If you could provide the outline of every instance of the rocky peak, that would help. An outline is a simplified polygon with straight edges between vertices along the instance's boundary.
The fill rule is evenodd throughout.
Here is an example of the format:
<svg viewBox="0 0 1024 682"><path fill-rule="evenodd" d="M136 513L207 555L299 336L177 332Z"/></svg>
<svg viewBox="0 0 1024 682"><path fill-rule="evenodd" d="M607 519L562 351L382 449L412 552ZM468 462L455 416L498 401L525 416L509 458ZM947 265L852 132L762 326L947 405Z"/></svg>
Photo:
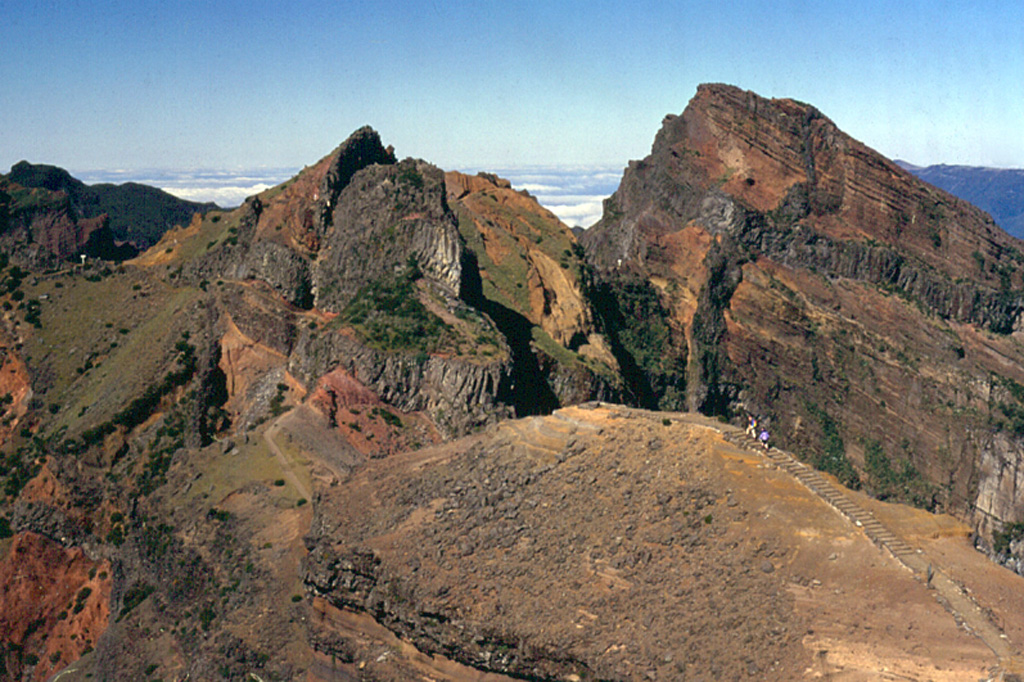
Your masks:
<svg viewBox="0 0 1024 682"><path fill-rule="evenodd" d="M998 467L976 453L993 450L986 424L1002 424L1018 407L1011 393L1024 383L1024 356L1017 340L1024 303L1020 292L1024 267L1021 242L1000 231L986 213L919 180L840 129L815 107L790 99L767 99L731 86L702 85L683 113L666 117L647 158L629 163L618 190L606 201L603 219L580 237L609 297L611 312L635 309L642 287L653 287L671 333L657 336L630 315L621 315L620 344L631 349L662 404L655 365L642 357L685 357L685 406L725 417L746 410L773 417L773 428L785 444L820 459L822 465L883 495L892 484L878 462L901 462L907 472L921 473L920 487L908 484L898 493L926 506L961 504L965 518L979 519L972 504L1003 519L1017 519L1021 505L1003 493L986 497L956 468L966 462L991 472L1014 469L1024 457L1019 437L999 437ZM1006 476L984 474L979 489L1012 488ZM1012 387L995 409L988 387L995 384ZM952 451L947 461L933 453Z"/></svg>
<svg viewBox="0 0 1024 682"><path fill-rule="evenodd" d="M426 278L442 286L457 298L461 289L462 246L458 234L457 222L446 201L444 175L440 169L421 160L407 159L392 165L372 165L355 174L339 195L329 220L330 227L313 271L317 307L326 311L337 311L363 286L382 277L392 276L415 264Z"/></svg>
<svg viewBox="0 0 1024 682"><path fill-rule="evenodd" d="M317 213L317 231L323 233L329 228L333 210L339 193L347 186L356 172L372 164L392 164L396 162L392 147L383 147L379 134L369 126L365 126L353 132L329 157L330 161L317 189L316 201L319 209Z"/></svg>
<svg viewBox="0 0 1024 682"><path fill-rule="evenodd" d="M1019 243L1001 231L982 211L924 183L845 133L814 107L791 99L767 99L728 85L703 85L680 116L667 116L646 159L629 164L618 192L607 200L603 219L582 238L596 264L608 268L625 262L657 269L650 239L663 239L688 223L715 234L727 234L748 244L755 253L768 247L769 236L800 230L831 243L853 243L909 258L927 271L939 271L954 279L967 277L988 290L1007 288L1007 278L977 265L979 258L998 262L998 269L1018 268L1011 254L1019 252ZM1020 276L1014 272L1008 284L1020 284Z"/></svg>

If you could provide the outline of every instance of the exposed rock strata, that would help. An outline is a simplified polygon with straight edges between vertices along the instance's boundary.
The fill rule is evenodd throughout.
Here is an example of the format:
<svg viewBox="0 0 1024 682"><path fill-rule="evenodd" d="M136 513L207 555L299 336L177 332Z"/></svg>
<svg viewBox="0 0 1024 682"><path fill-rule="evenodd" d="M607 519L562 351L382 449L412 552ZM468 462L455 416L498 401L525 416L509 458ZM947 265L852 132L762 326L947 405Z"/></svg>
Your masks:
<svg viewBox="0 0 1024 682"><path fill-rule="evenodd" d="M686 406L714 414L735 415L747 410L770 418L773 435L811 458L824 457L827 433L835 433L866 486L880 494L913 497L920 504L953 508L985 530L1020 517L1024 510L1005 474L1024 454L1024 448L1003 420L1016 409L1015 385L1024 382L1024 351L1017 338L1024 301L1021 293L1022 244L1004 233L981 211L920 181L844 133L812 106L790 100L768 100L729 86L704 85L680 116L667 116L647 158L630 164L616 193L606 201L603 219L580 237L592 262L607 283L632 276L655 284L679 334L670 337L672 351L687 356ZM897 493L886 487L890 470L865 455L878 449L893 467L910 466L935 487L904 483Z"/></svg>

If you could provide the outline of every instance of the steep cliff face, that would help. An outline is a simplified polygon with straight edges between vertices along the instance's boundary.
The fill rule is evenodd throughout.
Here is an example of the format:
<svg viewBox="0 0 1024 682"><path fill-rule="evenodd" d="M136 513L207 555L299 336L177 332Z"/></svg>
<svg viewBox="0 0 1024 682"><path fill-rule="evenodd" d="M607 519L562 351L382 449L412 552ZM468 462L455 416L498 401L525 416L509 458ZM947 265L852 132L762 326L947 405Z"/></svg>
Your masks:
<svg viewBox="0 0 1024 682"><path fill-rule="evenodd" d="M1024 371L1024 351L1018 335L1021 311L1021 243L1005 234L981 210L923 183L844 133L812 106L790 100L768 100L726 85L703 85L681 116L667 116L647 158L631 163L617 192L606 201L603 219L580 238L603 283L647 282L656 287L672 330L663 343L666 353L686 357L685 405L708 413L739 416L744 410L770 418L773 436L852 482L859 480L877 494L953 509L985 529L1020 517L1024 504L1009 490L1022 450L1016 428Z"/></svg>
<svg viewBox="0 0 1024 682"><path fill-rule="evenodd" d="M572 231L525 192L514 191L508 181L486 172L473 176L449 171L445 176L449 202L458 217L460 234L466 245L469 261L464 298L495 320L516 355L520 371L517 381L531 397L532 409L543 412L556 405L572 404L592 399L619 399L623 390L617 361L596 321L589 295L589 274ZM519 412L531 411L531 406L520 404Z"/></svg>
<svg viewBox="0 0 1024 682"><path fill-rule="evenodd" d="M53 191L43 188L24 187L0 175L0 243L7 255L24 264L43 267L53 267L61 261L80 253L112 260L122 260L134 255L138 252L129 245L116 245L107 213L83 218L64 191Z"/></svg>
<svg viewBox="0 0 1024 682"><path fill-rule="evenodd" d="M314 270L315 300L317 307L329 312L338 312L365 284L393 274L413 261L427 279L442 286L458 297L462 281L462 248L455 219L445 200L444 175L438 168L424 162L408 159L394 166L377 165L357 174L341 193L331 215L331 224L327 237L331 244L322 250Z"/></svg>

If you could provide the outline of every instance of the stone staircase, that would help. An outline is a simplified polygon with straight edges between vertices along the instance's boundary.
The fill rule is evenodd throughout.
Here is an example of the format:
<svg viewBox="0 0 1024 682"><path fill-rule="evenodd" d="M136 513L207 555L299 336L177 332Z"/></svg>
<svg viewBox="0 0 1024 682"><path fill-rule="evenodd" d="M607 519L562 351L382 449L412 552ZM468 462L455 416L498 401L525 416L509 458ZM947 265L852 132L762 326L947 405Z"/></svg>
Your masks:
<svg viewBox="0 0 1024 682"><path fill-rule="evenodd" d="M947 575L926 556L922 549L911 546L864 508L844 493L842 489L828 480L818 471L799 461L790 454L774 447L767 450L737 427L726 427L716 430L729 442L736 446L759 454L768 462L791 475L813 493L831 506L854 525L861 529L870 540L885 550L935 592L936 599L954 618L959 626L981 639L999 658L999 666L990 671L990 682L1024 682L1024 660L1009 642L1006 636L986 612L961 585Z"/></svg>

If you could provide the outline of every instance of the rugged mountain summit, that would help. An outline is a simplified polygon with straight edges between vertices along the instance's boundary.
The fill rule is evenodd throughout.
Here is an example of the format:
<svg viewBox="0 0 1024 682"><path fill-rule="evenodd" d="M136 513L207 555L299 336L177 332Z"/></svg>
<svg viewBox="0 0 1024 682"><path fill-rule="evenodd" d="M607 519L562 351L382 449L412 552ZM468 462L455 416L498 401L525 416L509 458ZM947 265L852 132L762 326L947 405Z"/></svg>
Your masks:
<svg viewBox="0 0 1024 682"><path fill-rule="evenodd" d="M73 248L49 253L45 272L29 262L3 265L5 373L2 434L6 434L0 528L30 566L53 564L54 573L26 577L31 590L72 574L94 595L85 611L42 603L30 629L1 622L3 670L42 678L94 646L100 676L124 676L124 660L145 660L134 641L151 617L168 630L173 622L199 617L199 627L176 632L201 678L229 658L244 667L290 640L283 620L253 639L225 641L213 621L228 612L250 614L267 600L260 586L270 579L298 592L295 570L314 495L322 481L371 460L434 444L519 413L545 412L568 402L617 396L616 360L605 346L585 293L585 267L571 231L529 197L511 191L501 179L449 176L421 159L398 160L373 129L362 128L316 164L231 211L210 211L167 233L151 249L125 264L61 262ZM261 529L281 528L281 550L261 558L240 537L209 526L258 509ZM65 191L20 188L18 210L38 195L75 209ZM40 242L30 222L20 221L10 233L24 244ZM52 634L67 631L79 634L74 646L51 651ZM73 548L84 548L94 568L83 582ZM130 616L141 603L161 603L154 614ZM308 470L310 452L323 461ZM231 556L247 557L239 570Z"/></svg>
<svg viewBox="0 0 1024 682"><path fill-rule="evenodd" d="M1024 405L1017 247L978 211L913 179L846 136L806 104L762 99L726 86L704 86L682 116L667 119L649 158L630 166L602 221L580 239L531 197L495 175L446 173L422 159L398 159L371 128L361 128L323 159L236 209L199 214L132 261L67 262L68 249L42 249L34 206L69 200L66 193L8 184L17 223L0 235L12 256L0 263L0 580L0 675L16 679L117 679L496 680L809 678L889 669L912 679L960 679L1015 670L1015 642L1024 641L1018 577L972 552L968 527L951 518L875 503L776 452L761 457L728 421L745 408L771 416L775 438L846 482L885 497L953 511L1013 551L1022 543L1013 520ZM593 399L630 402L672 413L608 406Z"/></svg>
<svg viewBox="0 0 1024 682"><path fill-rule="evenodd" d="M730 86L703 85L681 116L667 116L647 159L631 163L617 192L606 201L603 219L580 238L605 287L613 293L644 286L656 287L678 354L686 360L686 406L712 414L739 415L745 410L771 418L773 435L854 485L860 480L875 493L954 510L983 528L1018 519L1024 510L1014 494L1022 449L1017 423L1024 395L1024 356L1018 333L1021 310L1021 243L1005 234L980 210L922 182L842 132L814 107L790 100L768 100Z"/></svg>

